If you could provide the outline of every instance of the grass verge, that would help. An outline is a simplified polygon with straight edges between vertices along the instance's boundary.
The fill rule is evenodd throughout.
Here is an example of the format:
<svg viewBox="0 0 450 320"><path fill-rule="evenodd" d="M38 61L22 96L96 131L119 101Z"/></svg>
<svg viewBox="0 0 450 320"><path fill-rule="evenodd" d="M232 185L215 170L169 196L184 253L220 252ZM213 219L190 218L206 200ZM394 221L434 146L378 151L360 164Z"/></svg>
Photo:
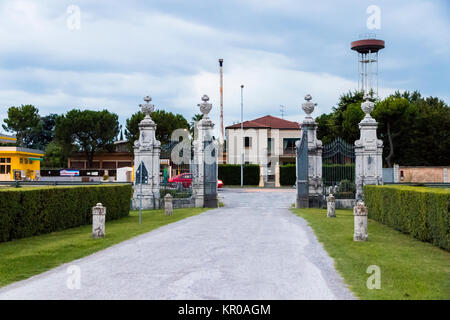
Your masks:
<svg viewBox="0 0 450 320"><path fill-rule="evenodd" d="M139 215L137 211L131 211L129 216L106 223L106 237L102 239L91 239L92 226L88 225L42 235L0 243L0 287L7 285L16 281L23 280L40 273L44 272L60 265L86 256L131 238L185 218L199 214L207 210L202 208L187 208L183 209L175 209L172 216L166 216L163 210L142 211L142 224L139 224Z"/></svg>
<svg viewBox="0 0 450 320"><path fill-rule="evenodd" d="M353 214L351 210L336 210L336 218L326 218L326 210L320 209L291 209L294 213L306 219L327 252L334 260L336 268L355 295L362 299L376 300L381 299L450 299L450 253L428 243L422 242L377 222L369 219L368 226L369 241L365 242L353 242ZM365 272L370 265L376 265L380 267L381 275L381 289L368 289L366 283L371 274Z"/></svg>

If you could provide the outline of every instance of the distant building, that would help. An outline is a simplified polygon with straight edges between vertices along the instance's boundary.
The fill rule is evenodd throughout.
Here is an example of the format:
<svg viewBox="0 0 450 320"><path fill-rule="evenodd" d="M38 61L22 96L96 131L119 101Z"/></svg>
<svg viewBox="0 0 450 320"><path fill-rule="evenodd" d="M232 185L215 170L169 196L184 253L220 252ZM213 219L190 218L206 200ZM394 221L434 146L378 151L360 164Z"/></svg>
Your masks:
<svg viewBox="0 0 450 320"><path fill-rule="evenodd" d="M126 139L121 141L116 141L114 144L114 152L100 152L95 154L91 167L89 167L86 157L84 153L73 153L68 159L68 168L75 169L115 169L125 167L131 167L133 164L134 157L133 153L129 151Z"/></svg>
<svg viewBox="0 0 450 320"><path fill-rule="evenodd" d="M265 181L271 181L276 173L274 171L277 166L291 163L295 164L295 142L301 138L301 128L299 123L268 115L263 117L248 121L243 122L243 133L241 129L241 123L234 124L230 126L226 127L227 147L227 164L242 164L242 149L244 152L244 164L258 164L265 167L264 176ZM265 163L269 164L266 169ZM271 162L276 160L276 164Z"/></svg>
<svg viewBox="0 0 450 320"><path fill-rule="evenodd" d="M17 147L5 146L0 148L0 181L27 180L35 180L40 178L40 162L43 160L44 152L39 150Z"/></svg>
<svg viewBox="0 0 450 320"><path fill-rule="evenodd" d="M17 141L16 136L12 135L8 135L0 133L0 144L15 144Z"/></svg>

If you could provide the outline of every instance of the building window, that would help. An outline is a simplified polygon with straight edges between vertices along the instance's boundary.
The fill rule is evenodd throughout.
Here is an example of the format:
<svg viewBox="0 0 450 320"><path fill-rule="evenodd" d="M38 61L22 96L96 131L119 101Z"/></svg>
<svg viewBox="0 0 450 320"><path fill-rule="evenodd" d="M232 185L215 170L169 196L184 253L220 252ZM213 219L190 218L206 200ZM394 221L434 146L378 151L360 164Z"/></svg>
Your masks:
<svg viewBox="0 0 450 320"><path fill-rule="evenodd" d="M23 164L23 158L20 158L20 164Z"/></svg>
<svg viewBox="0 0 450 320"><path fill-rule="evenodd" d="M6 158L6 162L9 163L11 163L11 158Z"/></svg>
<svg viewBox="0 0 450 320"><path fill-rule="evenodd" d="M26 157L24 160L25 165L26 164L28 164L28 159Z"/></svg>
<svg viewBox="0 0 450 320"><path fill-rule="evenodd" d="M11 165L6 165L6 174L11 174Z"/></svg>
<svg viewBox="0 0 450 320"><path fill-rule="evenodd" d="M6 172L6 166L4 165L0 165L0 174L5 174Z"/></svg>
<svg viewBox="0 0 450 320"><path fill-rule="evenodd" d="M251 146L251 137L245 137L245 142L244 144L245 148L250 148Z"/></svg>
<svg viewBox="0 0 450 320"><path fill-rule="evenodd" d="M284 139L283 140L283 154L295 154L295 143L300 139L298 138L286 138Z"/></svg>
<svg viewBox="0 0 450 320"><path fill-rule="evenodd" d="M268 145L268 154L272 154L273 152L274 143L273 145L274 138L268 138L267 147Z"/></svg>
<svg viewBox="0 0 450 320"><path fill-rule="evenodd" d="M0 158L0 163L5 163L6 162L6 158Z"/></svg>

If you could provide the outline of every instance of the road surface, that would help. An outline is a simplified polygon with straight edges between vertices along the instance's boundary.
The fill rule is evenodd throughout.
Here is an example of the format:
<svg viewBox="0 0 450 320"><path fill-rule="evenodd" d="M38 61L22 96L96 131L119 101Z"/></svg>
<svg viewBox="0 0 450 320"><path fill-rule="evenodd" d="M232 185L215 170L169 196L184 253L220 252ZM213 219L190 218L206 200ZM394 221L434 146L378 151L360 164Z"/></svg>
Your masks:
<svg viewBox="0 0 450 320"><path fill-rule="evenodd" d="M31 278L0 289L0 299L355 299L335 270L332 261L318 242L305 221L290 212L289 208L295 199L295 192L290 189L222 189L219 194L225 206L160 228L81 259L72 262Z"/></svg>

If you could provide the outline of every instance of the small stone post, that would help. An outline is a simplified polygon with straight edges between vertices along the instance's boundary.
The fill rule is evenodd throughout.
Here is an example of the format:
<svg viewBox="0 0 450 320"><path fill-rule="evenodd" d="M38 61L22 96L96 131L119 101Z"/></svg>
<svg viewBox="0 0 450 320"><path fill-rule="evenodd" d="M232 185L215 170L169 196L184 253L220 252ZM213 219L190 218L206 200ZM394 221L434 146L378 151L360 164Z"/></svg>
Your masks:
<svg viewBox="0 0 450 320"><path fill-rule="evenodd" d="M275 187L281 187L280 180L280 166L278 162L276 163L275 172Z"/></svg>
<svg viewBox="0 0 450 320"><path fill-rule="evenodd" d="M264 168L261 164L260 166L260 172L259 187L264 187Z"/></svg>
<svg viewBox="0 0 450 320"><path fill-rule="evenodd" d="M332 218L336 217L335 210L335 197L330 193L328 197L326 198L327 200L327 217L332 217Z"/></svg>
<svg viewBox="0 0 450 320"><path fill-rule="evenodd" d="M353 207L354 217L354 241L367 241L368 239L367 225L368 221L367 208L362 201L358 201L354 208Z"/></svg>
<svg viewBox="0 0 450 320"><path fill-rule="evenodd" d="M165 211L165 215L172 215L173 213L173 198L168 192L164 198Z"/></svg>
<svg viewBox="0 0 450 320"><path fill-rule="evenodd" d="M92 222L93 220L92 229L92 237L95 239L100 238L104 238L105 236L105 223L106 207L102 206L102 204L101 203L97 203L92 209Z"/></svg>

